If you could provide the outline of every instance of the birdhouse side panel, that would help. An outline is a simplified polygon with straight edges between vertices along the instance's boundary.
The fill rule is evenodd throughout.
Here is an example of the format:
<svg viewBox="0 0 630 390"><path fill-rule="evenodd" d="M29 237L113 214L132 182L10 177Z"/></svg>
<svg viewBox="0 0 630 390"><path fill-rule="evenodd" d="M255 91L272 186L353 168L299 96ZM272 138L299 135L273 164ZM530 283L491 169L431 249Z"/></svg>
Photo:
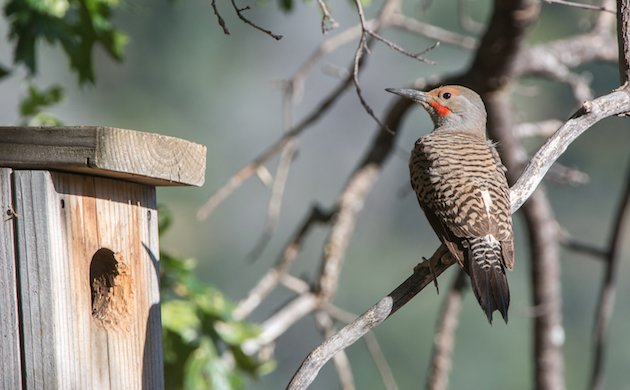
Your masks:
<svg viewBox="0 0 630 390"><path fill-rule="evenodd" d="M33 206L40 218L25 219L20 238L26 248L35 245L37 250L26 251L30 256L23 260L20 252L20 267L35 268L22 277L22 294L32 294L45 284L50 287L41 301L30 299L40 311L48 309L50 313L31 320L29 327L35 329L39 326L41 333L24 342L31 345L32 354L37 355L37 348L52 352L50 370L43 370L27 365L27 379L31 370L43 372L47 387L64 389L69 388L113 389L132 388L163 389L161 334L158 280L159 276L157 216L154 187L135 183L86 175L43 171L22 171L17 180L25 184L16 186L27 194L31 185L30 196L44 200L21 206L25 210ZM37 225L35 241L28 234L30 224Z"/></svg>
<svg viewBox="0 0 630 390"><path fill-rule="evenodd" d="M13 207L11 183L11 169L5 168L0 168L0 203L3 212L0 224L0 345L0 389L21 389L21 370L17 292L17 278L15 266L14 223L17 214Z"/></svg>
<svg viewBox="0 0 630 390"><path fill-rule="evenodd" d="M51 203L56 201L49 173L42 171L23 171L17 170L12 173L13 189L13 206L17 216L15 223L17 268L19 283L19 298L21 310L20 320L24 386L30 389L48 388L53 389L59 388L59 379L58 372L59 360L57 353L59 346L55 337L58 322L54 315L54 308L58 294L64 293L59 287L53 285L52 264L61 261L60 254L54 251L51 245L53 239L50 235L54 228L49 222Z"/></svg>

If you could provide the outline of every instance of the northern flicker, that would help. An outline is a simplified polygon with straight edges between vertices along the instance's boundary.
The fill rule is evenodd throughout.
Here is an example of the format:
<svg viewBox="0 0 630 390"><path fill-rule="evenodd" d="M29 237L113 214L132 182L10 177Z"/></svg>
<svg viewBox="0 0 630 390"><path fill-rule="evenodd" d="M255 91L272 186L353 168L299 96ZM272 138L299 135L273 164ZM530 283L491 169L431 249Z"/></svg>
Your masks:
<svg viewBox="0 0 630 390"><path fill-rule="evenodd" d="M427 92L410 89L388 89L386 90L419 103L429 114L434 124L432 132L416 141L409 163L411 183L421 207L435 232L452 255L470 276L472 288L479 303L491 324L493 311L498 310L507 323L510 297L505 268L512 270L514 265L514 252L509 190L504 167L492 142L486 139L486 110L480 96L470 89L460 86L443 86Z"/></svg>

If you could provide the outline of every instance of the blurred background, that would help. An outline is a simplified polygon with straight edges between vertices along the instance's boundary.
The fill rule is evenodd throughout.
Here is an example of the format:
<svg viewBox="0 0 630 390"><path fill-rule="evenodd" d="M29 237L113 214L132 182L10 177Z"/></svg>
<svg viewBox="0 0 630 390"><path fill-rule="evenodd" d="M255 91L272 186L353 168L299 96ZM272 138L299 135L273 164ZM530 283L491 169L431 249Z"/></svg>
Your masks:
<svg viewBox="0 0 630 390"><path fill-rule="evenodd" d="M206 181L202 188L159 188L157 199L173 213L173 227L161 238L161 247L175 255L198 259L198 276L235 301L240 300L272 264L313 203L329 208L376 132L376 124L364 111L351 88L325 117L298 139L298 155L291 169L279 224L267 248L255 263L246 258L262 234L270 191L257 178L250 179L203 222L194 216L206 199L238 170L281 135L282 93L280 81L291 76L323 39L320 28L320 12L315 2L295 2L292 12L282 12L275 3L255 2L246 15L258 24L284 36L279 42L239 21L228 2L217 3L232 35L223 35L208 1L182 0L175 2L143 0L125 3L116 13L114 23L130 37L122 63L114 62L99 49L94 52L96 83L79 88L59 45L38 45L39 73L34 80L41 88L57 83L67 89L64 101L49 110L67 125L93 124L133 129L179 137L208 146ZM360 314L405 279L422 256L430 256L438 243L409 189L407 159L414 141L432 128L427 115L417 108L407 119L395 152L366 203L347 254L335 304L352 312ZM531 314L526 239L517 215L515 219L517 250L516 270L508 276L512 287L510 323L489 325L470 293L466 293L457 341L450 388L531 388ZM627 119L613 118L599 123L578 139L559 160L562 164L580 169L591 177L587 184L574 187L545 182L558 221L576 240L605 248L630 158L630 127ZM563 250L562 281L567 389L584 388L589 378L593 315L603 273L599 260ZM441 296L429 287L375 331L401 389L418 388L424 383ZM469 65L471 52L444 44L426 55L438 65L421 64L377 43L361 76L364 97L379 115L393 99L383 88L406 86L418 78L461 71ZM618 296L607 353L606 384L609 389L626 388L630 377L630 339L627 335L630 313L630 229L626 229L619 272ZM528 78L514 88L517 116L523 123L548 118L567 119L578 106L567 86ZM300 322L279 339L274 352L278 367L269 375L247 382L246 388L277 389L284 387L303 359L323 339L311 317ZM323 59L308 77L302 98L293 114L297 123L339 82L338 74L351 63L356 47L355 41ZM529 38L531 44L583 31L591 15L579 10L543 5L542 17ZM0 125L19 123L18 103L25 93L25 70L19 70L0 83ZM408 3L405 11L421 20L462 33L450 2ZM377 389L382 385L362 341L347 349L358 389ZM294 275L313 276L317 271L326 230L318 228L308 239L294 267ZM596 97L618 86L616 66L601 63L579 70L591 75ZM333 35L359 22L350 2L330 2L330 11L340 25ZM435 42L396 31L384 34L411 52L419 52ZM250 317L260 322L293 296L281 291ZM12 51L5 19L0 19L0 63L12 63ZM336 373L329 362L311 388L315 389L339 388ZM473 1L472 17L483 24L487 21L490 2ZM454 273L454 268L439 278L443 292ZM544 139L528 140L529 151L535 151ZM365 6L368 16L375 13L379 4ZM276 159L268 167L274 172Z"/></svg>

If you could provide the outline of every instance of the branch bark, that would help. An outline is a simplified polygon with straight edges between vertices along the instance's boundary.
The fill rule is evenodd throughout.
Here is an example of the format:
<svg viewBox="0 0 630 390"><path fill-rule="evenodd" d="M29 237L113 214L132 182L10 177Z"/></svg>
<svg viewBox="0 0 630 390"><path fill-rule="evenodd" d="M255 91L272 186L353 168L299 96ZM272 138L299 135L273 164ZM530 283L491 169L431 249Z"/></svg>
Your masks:
<svg viewBox="0 0 630 390"><path fill-rule="evenodd" d="M467 283L467 277L463 269L460 269L444 301L434 338L434 342L432 355L426 383L426 390L444 390L448 389L449 376L452 364L452 355L455 344L455 334L458 325L461 309L462 295Z"/></svg>
<svg viewBox="0 0 630 390"><path fill-rule="evenodd" d="M625 189L622 195L616 216L616 220L613 225L610 241L606 253L606 268L600 294L595 318L593 344L594 353L590 388L593 390L599 390L604 388L604 377L603 372L606 342L610 320L612 316L615 302L617 273L620 256L623 233L626 225L626 220L630 214L630 161L626 173L626 180Z"/></svg>
<svg viewBox="0 0 630 390"><path fill-rule="evenodd" d="M630 79L630 1L626 0L617 0L617 21L618 41L619 71L621 84L627 84Z"/></svg>
<svg viewBox="0 0 630 390"><path fill-rule="evenodd" d="M616 278L618 266L618 261L621 244L621 235L630 201L630 179L626 178L626 188L625 188L616 218L606 256L606 268L596 313L594 331L594 352L591 379L591 389L598 390L603 388L604 379L603 372L605 345L609 324L613 311L615 299ZM617 32L619 56L619 69L621 86L619 90L630 94L630 0L617 0ZM629 111L624 112L626 116Z"/></svg>

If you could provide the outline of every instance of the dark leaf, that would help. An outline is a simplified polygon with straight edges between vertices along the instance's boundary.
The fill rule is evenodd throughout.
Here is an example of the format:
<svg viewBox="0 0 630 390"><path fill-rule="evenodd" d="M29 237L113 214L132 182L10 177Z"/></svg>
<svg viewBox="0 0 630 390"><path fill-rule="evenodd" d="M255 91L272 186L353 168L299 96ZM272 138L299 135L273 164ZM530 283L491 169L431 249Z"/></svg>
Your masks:
<svg viewBox="0 0 630 390"><path fill-rule="evenodd" d="M293 9L293 0L278 0L279 2L279 6L283 11L288 12L292 11Z"/></svg>

